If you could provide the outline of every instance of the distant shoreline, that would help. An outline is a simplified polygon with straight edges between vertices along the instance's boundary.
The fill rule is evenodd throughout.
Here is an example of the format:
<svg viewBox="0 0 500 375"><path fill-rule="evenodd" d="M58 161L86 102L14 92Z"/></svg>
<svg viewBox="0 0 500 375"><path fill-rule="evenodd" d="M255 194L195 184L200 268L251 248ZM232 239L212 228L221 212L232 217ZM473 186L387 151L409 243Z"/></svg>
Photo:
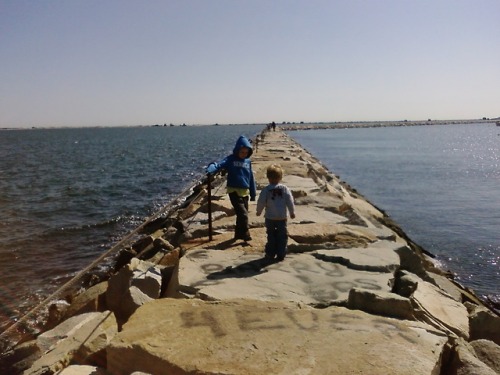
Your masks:
<svg viewBox="0 0 500 375"><path fill-rule="evenodd" d="M476 120L438 120L416 121L377 121L355 122L345 122L323 123L312 123L290 124L279 125L281 129L286 131L301 130L337 129L358 128L387 127L414 126L446 125L480 124L489 123L493 124L497 121L493 119L483 120L478 119Z"/></svg>
<svg viewBox="0 0 500 375"><path fill-rule="evenodd" d="M385 127L406 126L443 125L492 123L495 124L500 118L493 119L479 119L457 120L427 120L411 121L407 120L399 121L361 121L317 122L287 122L277 123L277 126L284 130L332 129L351 128ZM1 127L0 131L5 130L43 130L68 129L125 128L174 127L188 127L211 126L227 126L250 125L256 125L260 126L267 125L266 123L252 123L230 124L217 124L192 124L188 125L184 124L175 125L171 124L157 125L159 124L147 125L132 125L88 126L62 126L18 127Z"/></svg>
<svg viewBox="0 0 500 375"><path fill-rule="evenodd" d="M169 128L173 127L177 128L188 127L196 127L227 126L241 126L252 125L263 126L267 124L249 123L250 124L243 123L240 124L199 124L183 125L185 124L177 125L160 125L156 124L152 125L111 125L107 126L103 125L89 126L56 126L22 127L17 128L11 127L6 127L0 128L0 131L5 130L47 130L70 129L104 129L141 128L151 128L155 127L162 128Z"/></svg>

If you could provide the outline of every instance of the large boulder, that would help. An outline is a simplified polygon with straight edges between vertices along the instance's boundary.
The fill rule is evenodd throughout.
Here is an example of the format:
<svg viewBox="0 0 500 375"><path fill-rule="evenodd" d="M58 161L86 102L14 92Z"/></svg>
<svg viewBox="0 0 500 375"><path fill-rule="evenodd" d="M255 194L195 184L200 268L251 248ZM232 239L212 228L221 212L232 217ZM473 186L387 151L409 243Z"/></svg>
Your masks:
<svg viewBox="0 0 500 375"><path fill-rule="evenodd" d="M496 315L492 312L486 308L477 306L470 315L470 336L471 340L482 339L486 339L494 342L498 345L500 345L500 317Z"/></svg>
<svg viewBox="0 0 500 375"><path fill-rule="evenodd" d="M497 375L498 373L482 361L475 355L474 348L468 343L462 339L457 339L453 349L451 360L446 370L446 374L469 375Z"/></svg>
<svg viewBox="0 0 500 375"><path fill-rule="evenodd" d="M474 349L476 356L484 363L499 374L500 374L500 346L491 341L487 340L476 340L469 343Z"/></svg>
<svg viewBox="0 0 500 375"><path fill-rule="evenodd" d="M465 306L451 297L451 296L436 286L424 280L419 280L415 290L410 298L416 310L421 313L417 315L417 319L421 319L441 329L445 329L467 340L469 337L469 319L468 312ZM414 275L413 277L418 280L418 277Z"/></svg>
<svg viewBox="0 0 500 375"><path fill-rule="evenodd" d="M117 332L117 326L116 321L113 315L110 311L101 312L87 313L70 318L51 330L43 333L37 339L37 344L44 355L33 363L31 367L23 373L26 375L40 375L61 370L69 364L74 361L81 364L88 364L102 366L106 364L105 349L111 340Z"/></svg>
<svg viewBox="0 0 500 375"><path fill-rule="evenodd" d="M343 374L398 375L405 374L420 375L438 374L441 367L442 352L447 338L428 325L418 322L404 321L372 315L339 307L316 309L298 303L264 302L245 300L235 300L219 302L206 302L195 299L159 299L140 307L108 347L108 371L115 375L128 374L138 371L154 374L323 374Z"/></svg>
<svg viewBox="0 0 500 375"><path fill-rule="evenodd" d="M93 286L81 293L76 296L71 302L70 307L65 311L64 318L66 319L72 316L78 315L83 313L104 311L107 309L106 305L105 296L108 286L108 281L104 281L100 283Z"/></svg>
<svg viewBox="0 0 500 375"><path fill-rule="evenodd" d="M347 305L348 309L356 309L364 311L368 313L401 319L405 319L414 320L413 308L410 299L406 298L394 293L379 291L361 290L363 289L354 288L350 290Z"/></svg>
<svg viewBox="0 0 500 375"><path fill-rule="evenodd" d="M160 297L162 284L162 276L161 269L152 263L133 258L130 263L109 279L109 285L106 294L106 300L108 308L114 313L120 326L130 317L139 306L152 300Z"/></svg>

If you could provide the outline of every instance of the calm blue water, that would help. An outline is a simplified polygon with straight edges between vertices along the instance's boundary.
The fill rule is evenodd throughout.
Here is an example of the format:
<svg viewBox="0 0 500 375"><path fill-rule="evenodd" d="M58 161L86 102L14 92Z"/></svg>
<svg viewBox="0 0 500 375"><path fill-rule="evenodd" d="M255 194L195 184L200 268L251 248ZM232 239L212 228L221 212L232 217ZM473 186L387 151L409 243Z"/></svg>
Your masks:
<svg viewBox="0 0 500 375"><path fill-rule="evenodd" d="M236 140L242 134L252 138L262 130L263 126L237 125L231 126L99 128L11 130L0 131L0 284L0 332L3 324L22 315L91 263L125 235L203 176L205 165L232 151Z"/></svg>
<svg viewBox="0 0 500 375"><path fill-rule="evenodd" d="M456 274L456 280L483 296L489 295L497 301L500 297L500 128L492 124L470 124L466 125L449 125L298 131L288 132L291 136L319 159L334 173L394 219L412 240L435 255L442 265Z"/></svg>

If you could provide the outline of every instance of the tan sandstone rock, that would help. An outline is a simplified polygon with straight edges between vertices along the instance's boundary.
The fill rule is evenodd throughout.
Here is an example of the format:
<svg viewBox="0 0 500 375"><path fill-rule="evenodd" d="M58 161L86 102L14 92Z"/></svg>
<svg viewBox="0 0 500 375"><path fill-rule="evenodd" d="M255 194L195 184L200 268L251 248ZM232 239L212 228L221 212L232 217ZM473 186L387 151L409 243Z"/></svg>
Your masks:
<svg viewBox="0 0 500 375"><path fill-rule="evenodd" d="M115 375L128 374L135 370L156 374L164 373L173 375L193 373L214 374L347 374L354 373L376 375L433 374L439 371L443 346L447 339L425 324L374 316L358 311L352 311L338 307L315 309L303 305L242 300L222 302L206 302L195 300L162 299L154 301L139 308L108 348L108 370Z"/></svg>
<svg viewBox="0 0 500 375"><path fill-rule="evenodd" d="M349 290L355 287L374 290L390 291L390 281L393 275L386 272L368 272L350 269L342 265L318 259L312 254L289 254L283 262L268 264L263 261L263 254L246 253L240 250L223 251L207 250L192 250L181 259L178 272L179 285L178 290L186 296L199 297L210 300L218 300L240 298L269 301L276 300L299 302L309 304L328 304L333 301L347 300Z"/></svg>
<svg viewBox="0 0 500 375"><path fill-rule="evenodd" d="M102 351L106 347L117 332L117 326L116 321L113 315L109 310L101 313L86 313L68 319L53 329L42 334L37 339L37 343L44 355L33 363L30 369L25 371L23 375L32 375L45 374L49 371L55 372L64 368L74 360L76 360L80 363L93 362L98 362L101 364L106 361L100 355Z"/></svg>

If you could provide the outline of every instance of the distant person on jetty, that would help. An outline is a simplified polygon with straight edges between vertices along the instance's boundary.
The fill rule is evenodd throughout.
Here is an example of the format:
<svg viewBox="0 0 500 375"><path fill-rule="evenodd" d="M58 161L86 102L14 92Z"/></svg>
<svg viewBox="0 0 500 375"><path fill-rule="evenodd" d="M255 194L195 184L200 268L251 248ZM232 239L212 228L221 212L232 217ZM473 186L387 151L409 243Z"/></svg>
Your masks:
<svg viewBox="0 0 500 375"><path fill-rule="evenodd" d="M255 201L256 193L256 187L250 157L253 152L252 145L249 139L244 136L240 136L237 141L232 153L218 163L212 163L207 167L206 172L212 174L217 172L223 169L227 171L227 192L236 215L236 222L234 240L241 239L245 241L252 240L248 228L248 200Z"/></svg>
<svg viewBox="0 0 500 375"><path fill-rule="evenodd" d="M291 218L295 219L295 209L293 197L288 187L281 183L283 176L283 169L278 165L270 165L267 169L267 176L269 183L260 193L257 203L257 216L260 216L265 208L265 221L267 236L267 242L265 248L265 258L270 261L276 260L281 261L285 258L287 250L288 235L287 228L287 209Z"/></svg>
<svg viewBox="0 0 500 375"><path fill-rule="evenodd" d="M267 126L267 130L270 131L272 129L274 132L276 129L276 124L273 120L273 122L268 124Z"/></svg>

